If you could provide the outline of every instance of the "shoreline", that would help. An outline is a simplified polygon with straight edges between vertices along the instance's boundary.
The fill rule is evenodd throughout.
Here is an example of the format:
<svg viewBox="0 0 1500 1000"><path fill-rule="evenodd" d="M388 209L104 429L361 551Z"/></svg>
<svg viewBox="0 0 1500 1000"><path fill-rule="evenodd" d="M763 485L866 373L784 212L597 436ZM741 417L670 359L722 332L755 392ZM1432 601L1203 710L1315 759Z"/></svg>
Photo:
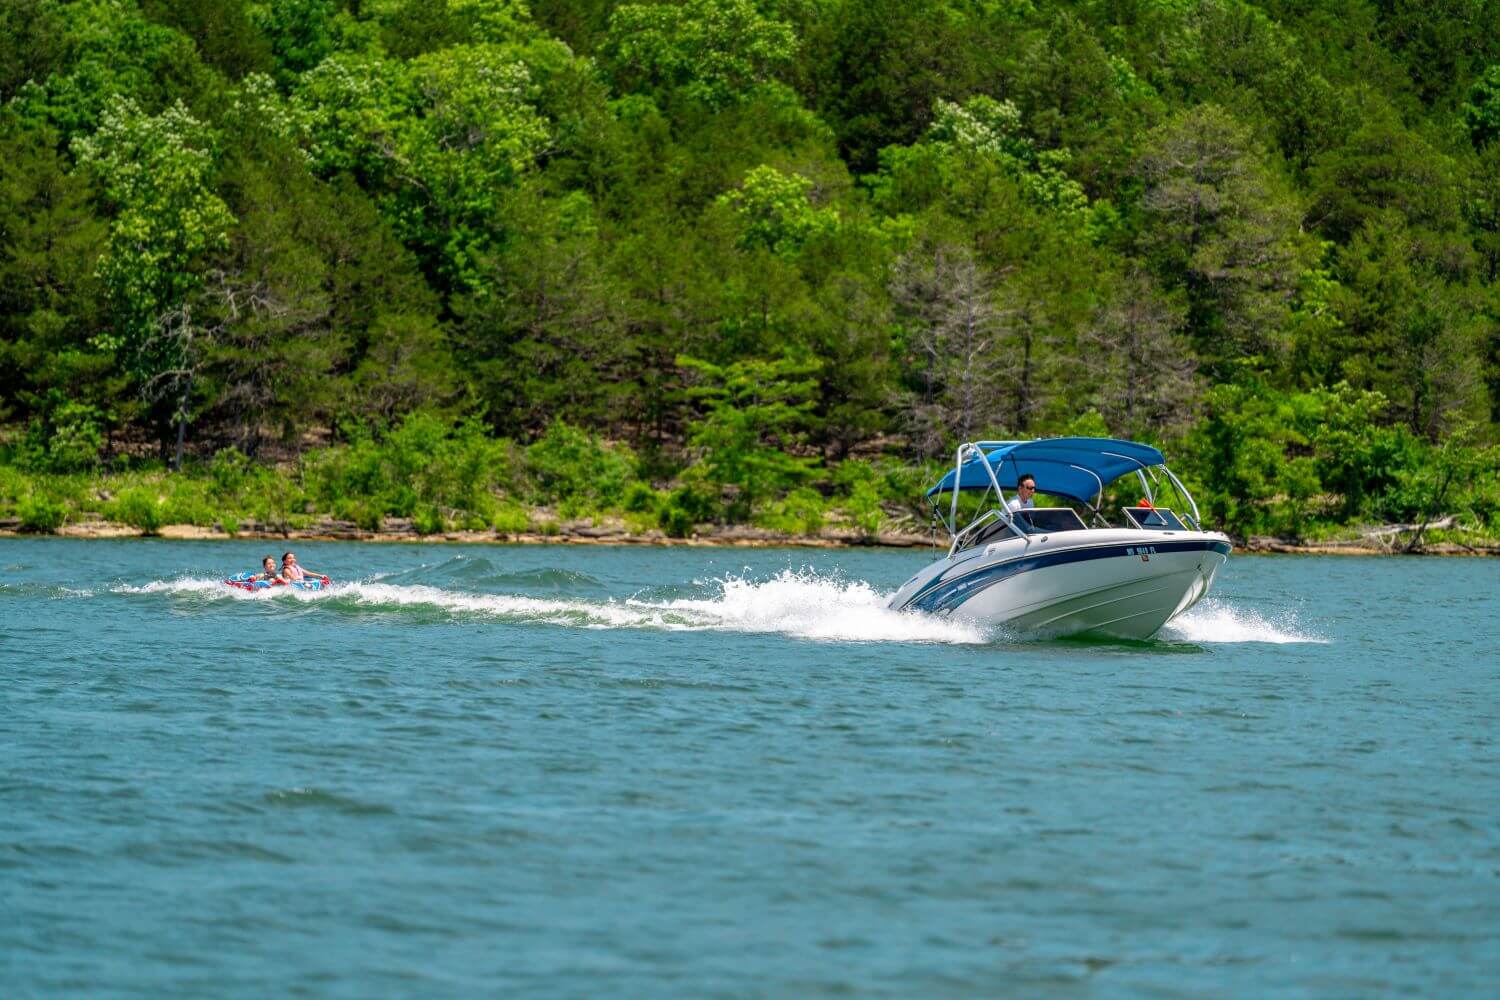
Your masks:
<svg viewBox="0 0 1500 1000"><path fill-rule="evenodd" d="M422 535L407 521L399 519L377 531L362 529L350 522L325 519L304 528L280 528L267 525L246 526L231 534L219 528L182 524L163 525L154 532L116 522L92 519L61 525L50 537L85 539L159 538L169 540L227 541L231 540L340 541L421 544L615 545L760 548L777 547L836 549L875 548L938 548L930 535L907 532L882 532L872 536L845 529L825 528L816 535L793 535L747 525L715 526L684 538L673 538L658 530L632 532L621 523L563 522L550 532L449 531ZM1451 542L1427 543L1410 552L1397 545L1386 546L1363 539L1322 542L1304 542L1264 536L1234 541L1238 554L1269 554L1379 556L1422 555L1500 557L1500 544L1472 546ZM0 537L48 537L47 533L23 532L14 519L0 521Z"/></svg>

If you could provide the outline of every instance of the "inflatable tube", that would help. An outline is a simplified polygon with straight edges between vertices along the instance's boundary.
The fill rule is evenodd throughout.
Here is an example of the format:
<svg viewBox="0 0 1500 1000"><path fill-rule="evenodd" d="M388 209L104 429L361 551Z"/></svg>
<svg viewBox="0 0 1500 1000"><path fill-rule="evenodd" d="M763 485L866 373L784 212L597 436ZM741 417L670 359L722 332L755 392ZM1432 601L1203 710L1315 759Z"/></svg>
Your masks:
<svg viewBox="0 0 1500 1000"><path fill-rule="evenodd" d="M302 580L289 582L281 579L267 580L253 580L249 578L259 575L254 573L239 573L223 581L226 585L248 591L268 589L275 587L288 587L301 590L320 590L329 585L331 580L326 576L317 577L309 576Z"/></svg>

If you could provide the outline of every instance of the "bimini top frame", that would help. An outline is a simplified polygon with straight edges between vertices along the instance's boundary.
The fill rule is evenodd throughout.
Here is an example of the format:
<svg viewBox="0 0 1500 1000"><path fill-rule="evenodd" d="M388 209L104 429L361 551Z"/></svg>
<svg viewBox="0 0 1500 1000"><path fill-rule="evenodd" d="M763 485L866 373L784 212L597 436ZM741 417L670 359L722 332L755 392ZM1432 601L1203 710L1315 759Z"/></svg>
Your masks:
<svg viewBox="0 0 1500 1000"><path fill-rule="evenodd" d="M1016 534L1024 536L1028 530L1011 515L1004 490L1015 489L1019 476L1033 475L1038 491L1070 499L1087 506L1097 522L1103 523L1099 510L1105 485L1132 473L1139 477L1147 502L1154 505L1163 477L1191 510L1192 530L1203 530L1196 502L1179 479L1167 468L1161 452L1153 447L1126 440L1098 438L1059 438L1020 442L970 441L957 448L954 469L926 492L954 543L949 552L956 551L962 539L994 519L1003 520ZM979 492L982 496L993 489L998 504L960 530L957 524L959 492ZM952 494L945 517L936 498L945 491Z"/></svg>

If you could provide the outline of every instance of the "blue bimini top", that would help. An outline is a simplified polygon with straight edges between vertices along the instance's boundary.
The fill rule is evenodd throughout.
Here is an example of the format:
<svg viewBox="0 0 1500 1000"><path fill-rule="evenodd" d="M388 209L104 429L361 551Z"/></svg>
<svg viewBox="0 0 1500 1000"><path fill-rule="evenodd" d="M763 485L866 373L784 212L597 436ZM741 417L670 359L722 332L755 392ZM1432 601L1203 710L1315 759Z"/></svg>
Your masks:
<svg viewBox="0 0 1500 1000"><path fill-rule="evenodd" d="M1014 490L1018 477L1030 473L1035 479L1038 491L1086 503L1100 492L1102 486L1139 469L1165 464L1163 454L1155 447L1117 439L1074 437L1017 442L979 442L978 446L984 453L1001 487ZM974 457L963 464L957 486L960 491L988 489L992 484L979 458ZM928 497L954 490L955 472L951 471L926 492Z"/></svg>

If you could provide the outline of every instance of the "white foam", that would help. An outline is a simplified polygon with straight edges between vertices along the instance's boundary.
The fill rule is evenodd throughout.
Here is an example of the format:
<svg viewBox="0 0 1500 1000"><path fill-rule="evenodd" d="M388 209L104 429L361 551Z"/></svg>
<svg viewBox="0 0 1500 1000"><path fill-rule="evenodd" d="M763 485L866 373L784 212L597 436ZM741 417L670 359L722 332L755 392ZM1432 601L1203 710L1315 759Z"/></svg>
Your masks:
<svg viewBox="0 0 1500 1000"><path fill-rule="evenodd" d="M592 628L644 628L776 633L817 640L976 643L987 641L984 629L970 623L940 619L920 613L891 611L885 607L886 596L866 583L789 569L763 582L730 577L710 584L719 593L701 598L603 600L563 599L454 591L426 585L398 585L375 582L340 582L317 592L280 587L249 591L229 587L216 579L186 578L113 588L117 593L178 594L219 600L315 602L334 599L376 608L425 607L461 614Z"/></svg>
<svg viewBox="0 0 1500 1000"><path fill-rule="evenodd" d="M732 577L719 581L720 595L703 600L682 599L666 602L665 608L698 614L724 628L749 632L778 632L812 639L858 641L905 641L975 643L986 641L985 631L972 623L940 619L922 613L891 611L884 605L888 597L862 581L849 581L805 571L785 570L769 580L757 582ZM631 602L634 606L650 606L643 602Z"/></svg>
<svg viewBox="0 0 1500 1000"><path fill-rule="evenodd" d="M1269 618L1249 610L1233 607L1221 599L1207 598L1182 616L1169 623L1162 631L1161 638L1204 644L1219 643L1246 643L1253 642L1273 644L1304 643L1327 643L1327 639L1309 632L1288 613Z"/></svg>
<svg viewBox="0 0 1500 1000"><path fill-rule="evenodd" d="M372 609L410 607L507 620L599 629L636 628L774 633L815 640L896 642L981 643L1000 638L1000 633L963 620L939 618L918 612L895 612L884 606L888 596L865 582L803 570L785 570L768 579L733 577L694 583L709 592L701 597L607 599L574 599L466 592L419 584L401 585L373 581L338 582L319 592L280 587L249 591L228 587L218 580L188 577L112 588L116 593L175 594L230 601L352 602ZM1269 617L1211 597L1165 627L1160 638L1202 644L1253 643L1327 643L1288 614Z"/></svg>

